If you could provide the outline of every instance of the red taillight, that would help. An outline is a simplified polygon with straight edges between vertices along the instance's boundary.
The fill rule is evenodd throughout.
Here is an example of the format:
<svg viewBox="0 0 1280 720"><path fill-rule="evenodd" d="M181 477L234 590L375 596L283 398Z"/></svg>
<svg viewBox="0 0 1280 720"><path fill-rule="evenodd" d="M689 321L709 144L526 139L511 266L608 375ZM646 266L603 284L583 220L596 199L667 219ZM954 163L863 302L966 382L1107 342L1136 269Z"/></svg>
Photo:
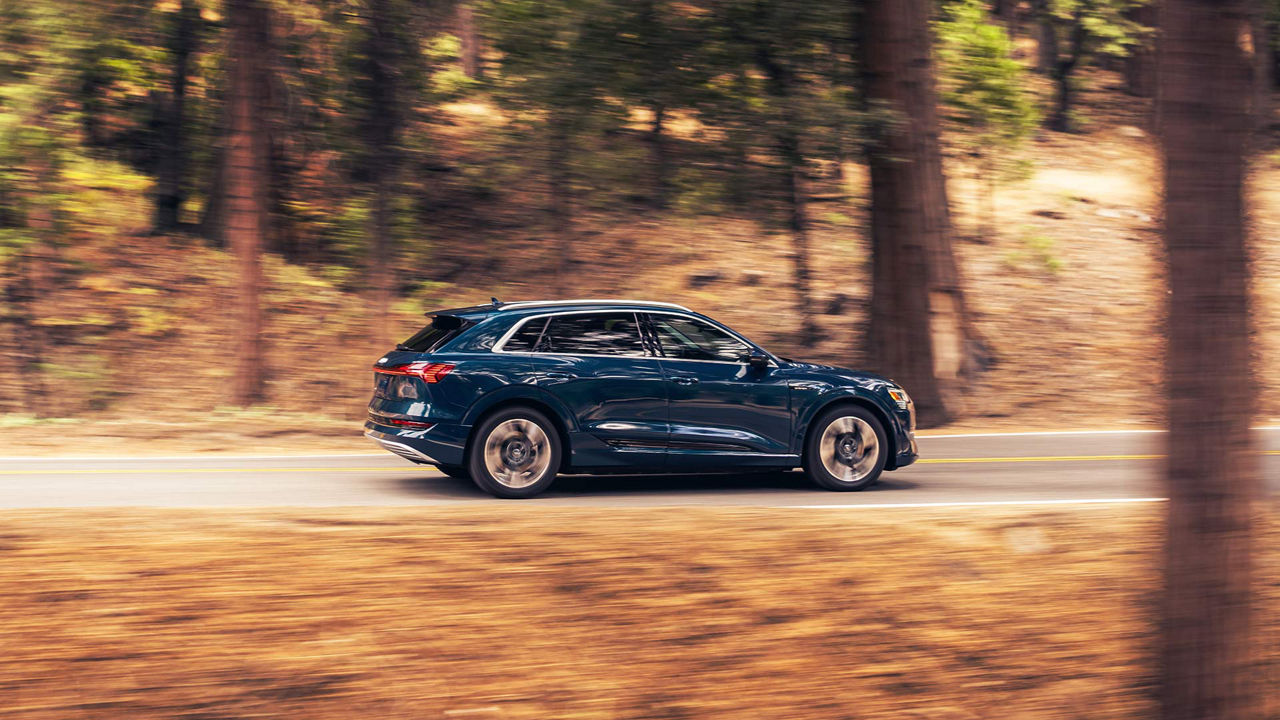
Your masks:
<svg viewBox="0 0 1280 720"><path fill-rule="evenodd" d="M436 423L398 419L376 414L370 413L369 415L370 419L379 424L421 429L431 428Z"/></svg>
<svg viewBox="0 0 1280 720"><path fill-rule="evenodd" d="M378 373L416 377L427 383L435 384L456 367L452 364L420 361L401 365L391 366L374 365L373 370Z"/></svg>

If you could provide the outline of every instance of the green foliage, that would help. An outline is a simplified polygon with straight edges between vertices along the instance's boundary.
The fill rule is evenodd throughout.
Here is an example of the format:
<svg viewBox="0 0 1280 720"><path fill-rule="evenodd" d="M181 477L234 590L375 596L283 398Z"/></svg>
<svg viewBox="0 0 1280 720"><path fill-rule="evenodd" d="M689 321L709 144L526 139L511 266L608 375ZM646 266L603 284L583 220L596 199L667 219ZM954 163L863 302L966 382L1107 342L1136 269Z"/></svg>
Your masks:
<svg viewBox="0 0 1280 720"><path fill-rule="evenodd" d="M1039 120L1039 113L1025 84L1025 66L1012 58L1012 43L1003 27L987 22L985 4L980 0L962 0L949 5L941 21L936 22L941 96L949 118L966 129L968 140L985 152L1015 147L1033 132Z"/></svg>

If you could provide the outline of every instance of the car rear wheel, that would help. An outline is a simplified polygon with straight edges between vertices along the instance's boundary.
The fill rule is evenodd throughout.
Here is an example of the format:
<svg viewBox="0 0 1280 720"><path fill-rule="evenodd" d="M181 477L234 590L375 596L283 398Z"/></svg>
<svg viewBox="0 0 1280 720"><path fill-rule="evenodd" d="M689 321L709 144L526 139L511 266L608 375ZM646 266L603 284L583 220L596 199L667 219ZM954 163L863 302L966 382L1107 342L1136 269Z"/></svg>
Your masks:
<svg viewBox="0 0 1280 720"><path fill-rule="evenodd" d="M823 413L813 424L804 456L804 467L810 478L821 487L836 491L851 491L864 489L878 480L886 465L889 447L884 427L871 411L857 405L844 405Z"/></svg>
<svg viewBox="0 0 1280 720"><path fill-rule="evenodd" d="M532 497L544 491L555 479L560 463L561 453L560 440L554 426L546 416L531 408L520 407L499 411L481 423L471 444L469 462L470 477L481 489L499 498L522 499Z"/></svg>

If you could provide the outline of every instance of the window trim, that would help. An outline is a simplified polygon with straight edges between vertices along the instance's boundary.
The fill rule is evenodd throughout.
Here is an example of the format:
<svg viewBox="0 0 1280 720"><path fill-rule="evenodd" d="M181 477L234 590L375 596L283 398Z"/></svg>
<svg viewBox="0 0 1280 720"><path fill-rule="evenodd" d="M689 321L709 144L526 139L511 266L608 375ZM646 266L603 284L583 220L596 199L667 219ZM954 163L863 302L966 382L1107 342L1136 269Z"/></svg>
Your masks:
<svg viewBox="0 0 1280 720"><path fill-rule="evenodd" d="M695 359L689 358L672 358L653 353L647 346L644 355L610 355L586 353L555 353L524 351L508 351L504 349L507 342L514 335L527 323L536 319L567 315L594 314L613 312L630 312L635 318L637 328L645 345L650 346L658 340L655 336L651 341L644 340L644 335L649 332L640 316L665 315L707 322L746 344L750 348L760 351L769 359L771 367L778 368L782 365L774 355L734 330L709 318L698 315L691 311L681 312L662 310L618 310L597 309L573 311L550 312L531 315L521 319L505 332L493 347L492 352L503 354L539 356L602 357L648 358L662 361L730 364L744 366L750 363L738 361Z"/></svg>
<svg viewBox="0 0 1280 720"><path fill-rule="evenodd" d="M650 354L647 346L638 311L619 309L597 309L591 310L560 312L552 312L529 316L520 320L507 330L494 346L492 352L503 354L539 356L600 357L613 358L645 358L658 359L659 356ZM567 353L561 352L509 351L505 350L506 343L528 322L541 318L554 318L560 316L583 315L594 315L597 314L631 314L643 351L642 354ZM549 324L542 329L544 333L549 328Z"/></svg>

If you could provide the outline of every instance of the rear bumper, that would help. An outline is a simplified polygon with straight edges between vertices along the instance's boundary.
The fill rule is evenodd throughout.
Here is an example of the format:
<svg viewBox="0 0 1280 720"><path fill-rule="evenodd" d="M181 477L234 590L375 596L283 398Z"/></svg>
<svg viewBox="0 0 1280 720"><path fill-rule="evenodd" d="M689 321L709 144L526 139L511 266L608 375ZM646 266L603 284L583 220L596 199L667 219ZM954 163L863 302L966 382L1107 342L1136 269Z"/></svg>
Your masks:
<svg viewBox="0 0 1280 720"><path fill-rule="evenodd" d="M461 426L438 424L427 430L391 427L368 421L364 427L364 435L389 451L416 463L435 465L462 465L464 456L466 435Z"/></svg>

